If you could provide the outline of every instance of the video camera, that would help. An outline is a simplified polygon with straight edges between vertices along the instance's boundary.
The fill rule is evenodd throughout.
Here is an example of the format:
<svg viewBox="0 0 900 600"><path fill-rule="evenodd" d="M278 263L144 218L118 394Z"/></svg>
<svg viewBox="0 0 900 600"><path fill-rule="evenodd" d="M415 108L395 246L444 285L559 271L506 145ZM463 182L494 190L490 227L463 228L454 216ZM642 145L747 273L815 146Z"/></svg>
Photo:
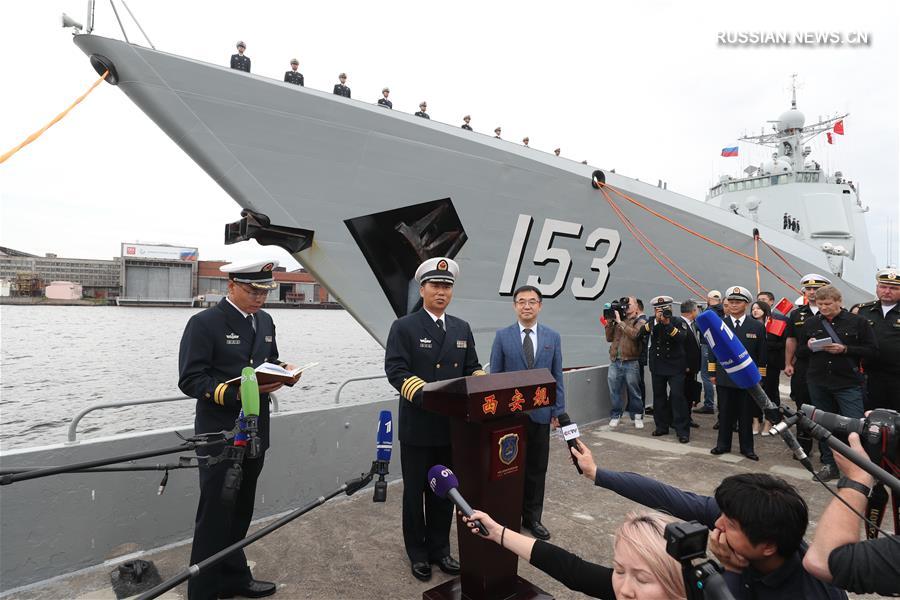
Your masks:
<svg viewBox="0 0 900 600"><path fill-rule="evenodd" d="M876 409L871 411L867 417L861 418L851 418L818 410L813 405L801 405L801 411L814 422L845 440L850 433L857 433L868 456L876 465L881 464L884 458L892 464L897 464L900 453L900 415L897 411L886 409Z"/></svg>
<svg viewBox="0 0 900 600"><path fill-rule="evenodd" d="M615 314L618 313L621 320L625 320L627 311L630 304L630 300L629 297L624 297L604 304L603 313L603 317L608 320L615 319Z"/></svg>
<svg viewBox="0 0 900 600"><path fill-rule="evenodd" d="M720 566L708 559L694 565L694 559L705 559L709 531L705 526L695 521L670 523L665 528L666 552L681 563L687 600L734 600L721 574Z"/></svg>

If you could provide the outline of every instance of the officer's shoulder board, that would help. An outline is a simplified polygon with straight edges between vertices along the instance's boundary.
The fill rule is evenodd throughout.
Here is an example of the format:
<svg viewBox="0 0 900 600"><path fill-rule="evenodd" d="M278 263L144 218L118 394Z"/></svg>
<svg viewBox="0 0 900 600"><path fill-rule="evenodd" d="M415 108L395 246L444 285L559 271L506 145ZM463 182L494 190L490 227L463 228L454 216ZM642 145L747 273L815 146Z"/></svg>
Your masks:
<svg viewBox="0 0 900 600"><path fill-rule="evenodd" d="M878 301L877 300L873 300L873 301L862 303L858 305L859 310L866 309L870 309L874 308L878 305Z"/></svg>

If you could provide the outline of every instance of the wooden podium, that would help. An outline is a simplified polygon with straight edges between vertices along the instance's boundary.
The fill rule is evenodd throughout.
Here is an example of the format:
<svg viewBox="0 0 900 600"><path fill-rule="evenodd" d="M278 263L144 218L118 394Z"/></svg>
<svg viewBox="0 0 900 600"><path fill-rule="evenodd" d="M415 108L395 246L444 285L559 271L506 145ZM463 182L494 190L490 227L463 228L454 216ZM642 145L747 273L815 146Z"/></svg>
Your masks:
<svg viewBox="0 0 900 600"><path fill-rule="evenodd" d="M526 412L555 404L557 383L548 369L529 370L453 379L430 383L424 387L423 403L426 409L450 418L453 463L451 467L460 482L460 492L472 507L486 512L510 530L519 532L524 488ZM460 576L424 592L422 600L553 600L551 596L517 575L518 558L514 553L471 533L457 516L457 525L461 570Z"/></svg>

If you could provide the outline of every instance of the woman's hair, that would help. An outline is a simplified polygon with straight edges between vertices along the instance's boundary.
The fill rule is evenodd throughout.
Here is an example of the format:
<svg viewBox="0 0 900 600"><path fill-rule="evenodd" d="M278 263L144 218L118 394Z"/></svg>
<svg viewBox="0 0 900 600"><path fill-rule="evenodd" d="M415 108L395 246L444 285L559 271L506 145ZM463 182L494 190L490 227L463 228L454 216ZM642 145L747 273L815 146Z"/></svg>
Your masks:
<svg viewBox="0 0 900 600"><path fill-rule="evenodd" d="M615 535L615 547L620 543L627 544L635 554L643 557L652 573L659 582L667 598L684 599L686 595L680 563L666 553L665 527L670 523L679 522L679 519L657 512L644 512L642 513L629 513Z"/></svg>
<svg viewBox="0 0 900 600"><path fill-rule="evenodd" d="M771 316L771 306L765 301L755 301L751 306L751 316L752 314L752 307L753 305L758 306L762 310L764 314L764 318L767 318Z"/></svg>

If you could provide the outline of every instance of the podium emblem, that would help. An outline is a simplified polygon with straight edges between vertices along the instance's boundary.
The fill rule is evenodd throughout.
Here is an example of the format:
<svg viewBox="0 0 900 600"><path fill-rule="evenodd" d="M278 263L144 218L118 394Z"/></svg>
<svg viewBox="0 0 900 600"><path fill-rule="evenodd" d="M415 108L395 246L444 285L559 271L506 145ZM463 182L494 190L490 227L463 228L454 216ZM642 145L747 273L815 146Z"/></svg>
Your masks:
<svg viewBox="0 0 900 600"><path fill-rule="evenodd" d="M483 414L496 414L497 404L498 404L495 395L491 395L484 398L484 402L482 406Z"/></svg>
<svg viewBox="0 0 900 600"><path fill-rule="evenodd" d="M499 458L502 463L506 465L509 465L515 461L518 455L519 441L519 435L514 433L513 433L502 436L499 440Z"/></svg>

